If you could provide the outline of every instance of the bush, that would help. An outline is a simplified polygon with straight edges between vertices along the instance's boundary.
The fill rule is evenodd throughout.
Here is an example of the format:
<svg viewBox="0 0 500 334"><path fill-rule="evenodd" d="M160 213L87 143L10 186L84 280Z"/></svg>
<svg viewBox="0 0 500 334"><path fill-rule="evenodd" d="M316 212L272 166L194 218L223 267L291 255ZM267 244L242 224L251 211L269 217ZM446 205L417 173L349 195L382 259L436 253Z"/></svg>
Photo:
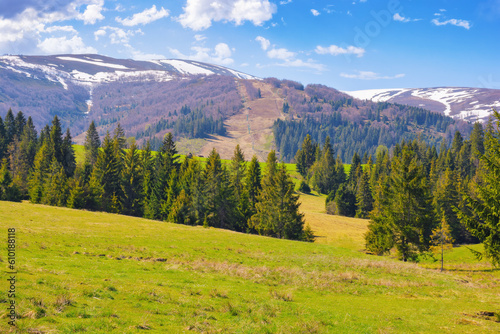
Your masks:
<svg viewBox="0 0 500 334"><path fill-rule="evenodd" d="M302 181L301 182L298 190L303 193L308 194L311 192L311 188L310 187L306 182Z"/></svg>

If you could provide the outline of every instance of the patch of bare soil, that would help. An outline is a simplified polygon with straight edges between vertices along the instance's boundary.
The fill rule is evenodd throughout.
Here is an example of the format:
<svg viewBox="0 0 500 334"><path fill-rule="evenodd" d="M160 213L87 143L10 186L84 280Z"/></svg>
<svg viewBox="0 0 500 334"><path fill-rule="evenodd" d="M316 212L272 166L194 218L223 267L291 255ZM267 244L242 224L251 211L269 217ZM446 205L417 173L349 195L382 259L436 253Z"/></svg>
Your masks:
<svg viewBox="0 0 500 334"><path fill-rule="evenodd" d="M236 145L239 144L245 156L246 160L250 160L254 154L258 157L259 161L265 161L270 150L273 149L274 137L272 131L272 126L275 120L283 117L282 108L284 100L279 95L277 89L266 83L256 81L253 83L256 88L260 88L261 94L261 98L251 101L243 84L238 84L238 88L244 102L244 108L237 114L231 117L225 121L227 132L227 136L215 136L207 140L207 144L198 153L206 158L214 147L220 155L222 159L230 159L233 155Z"/></svg>

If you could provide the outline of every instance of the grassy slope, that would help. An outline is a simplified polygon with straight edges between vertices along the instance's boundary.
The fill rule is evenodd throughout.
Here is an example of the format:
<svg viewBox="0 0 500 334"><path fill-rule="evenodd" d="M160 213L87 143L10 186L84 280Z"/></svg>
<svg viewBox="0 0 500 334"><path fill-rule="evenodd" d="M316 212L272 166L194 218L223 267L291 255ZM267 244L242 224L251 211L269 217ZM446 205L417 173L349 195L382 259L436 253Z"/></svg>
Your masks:
<svg viewBox="0 0 500 334"><path fill-rule="evenodd" d="M30 329L61 333L137 333L149 328L149 333L175 333L184 331L246 333L298 333L311 332L364 333L418 332L481 333L498 332L500 324L474 315L482 311L498 311L500 272L473 265L444 273L384 257L369 256L355 250L359 249L360 221L336 218L338 229L332 228L326 218L315 221L311 216L319 215L321 198L303 196L304 210L311 226L325 228L325 244L314 244L274 239L219 230L185 226L109 214L80 211L21 203L0 202L0 230L7 234L7 227L17 227L18 261L17 303L19 312L23 317L19 322L19 332L26 332ZM1 309L0 333L8 330L5 307ZM352 241L342 244L353 249L338 247L336 243L344 234L351 235ZM2 279L1 291L7 291L6 281ZM4 264L6 254L0 254Z"/></svg>

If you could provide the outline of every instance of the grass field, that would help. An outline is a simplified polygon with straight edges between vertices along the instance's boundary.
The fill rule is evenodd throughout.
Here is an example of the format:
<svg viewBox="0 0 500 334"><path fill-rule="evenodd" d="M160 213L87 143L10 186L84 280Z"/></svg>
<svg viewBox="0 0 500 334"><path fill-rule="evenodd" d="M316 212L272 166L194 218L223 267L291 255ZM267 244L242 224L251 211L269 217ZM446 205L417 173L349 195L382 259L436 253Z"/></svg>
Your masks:
<svg viewBox="0 0 500 334"><path fill-rule="evenodd" d="M17 255L16 310L21 316L17 328L9 328L6 308L8 284L6 280L7 254L0 254L4 270L1 285L3 306L0 312L0 333L170 333L194 332L207 333L498 333L500 325L496 316L489 312L500 312L500 273L487 263L474 260L465 248L457 248L445 254L450 262L444 265L450 269L442 273L435 269L440 265L429 260L421 264L401 263L389 257L370 256L358 251L363 248L362 236L366 228L366 221L324 215L324 197L305 195L301 198L306 220L321 238L314 244L261 237L210 228L192 227L109 214L81 211L22 203L0 202L0 240L6 243L8 228L16 227Z"/></svg>

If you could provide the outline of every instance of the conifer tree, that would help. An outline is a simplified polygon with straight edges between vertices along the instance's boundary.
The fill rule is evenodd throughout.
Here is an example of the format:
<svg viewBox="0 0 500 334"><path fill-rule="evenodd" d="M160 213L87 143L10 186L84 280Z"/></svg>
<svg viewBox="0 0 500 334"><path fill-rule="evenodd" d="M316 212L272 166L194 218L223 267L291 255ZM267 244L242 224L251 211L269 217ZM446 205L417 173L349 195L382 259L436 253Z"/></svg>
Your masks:
<svg viewBox="0 0 500 334"><path fill-rule="evenodd" d="M135 216L142 216L142 204L143 198L142 194L143 186L143 177L141 167L140 155L135 142L133 142L124 157L121 186L123 195L122 205L124 214Z"/></svg>
<svg viewBox="0 0 500 334"><path fill-rule="evenodd" d="M485 142L485 154L480 157L483 170L480 174L482 186L476 188L474 197L468 194L463 195L469 210L473 213L472 215L465 210L458 212L458 216L464 223L473 236L477 237L484 244L484 253L476 252L477 255L486 257L495 266L500 266L500 213L499 209L500 205L500 165L500 113L493 109L493 113L496 120L495 129L487 130Z"/></svg>
<svg viewBox="0 0 500 334"><path fill-rule="evenodd" d="M117 143L117 145L120 150L124 150L127 148L127 144L125 136L125 132L123 128L119 122L118 122L116 127L114 131L114 135L113 138Z"/></svg>
<svg viewBox="0 0 500 334"><path fill-rule="evenodd" d="M256 212L251 218L249 225L260 234L274 237L301 240L304 238L303 224L303 214L299 213L299 209L298 196L294 194L294 185L286 171L285 165L276 166L276 158L273 150L268 155L267 163L269 164L267 173L264 177L262 183L262 189L258 197L259 201L256 205Z"/></svg>
<svg viewBox="0 0 500 334"><path fill-rule="evenodd" d="M168 221L179 224L193 225L193 220L191 215L190 206L191 205L189 197L183 189L182 189L172 205L168 218Z"/></svg>
<svg viewBox="0 0 500 334"><path fill-rule="evenodd" d="M393 159L392 164L386 205L380 209L380 215L373 214L370 229L366 237L367 249L372 248L369 243L377 240L376 233L387 231L398 251L400 258L404 261L412 260L418 252L426 250L429 245L429 238L434 225L429 189L423 166L419 161L413 149L408 144L403 144L398 153ZM386 240L382 244L391 244Z"/></svg>
<svg viewBox="0 0 500 334"><path fill-rule="evenodd" d="M356 217L363 218L368 218L369 212L371 212L373 208L373 201L372 194L369 181L368 171L364 171L361 176L359 182L356 195L356 204L357 208Z"/></svg>
<svg viewBox="0 0 500 334"><path fill-rule="evenodd" d="M222 165L220 158L220 156L214 148L210 154L205 168L204 175L206 182L206 201L208 218L207 216L209 226L230 229L234 229L234 210L236 206L236 202L233 195L234 194L230 184L227 170Z"/></svg>
<svg viewBox="0 0 500 334"><path fill-rule="evenodd" d="M43 197L44 182L50 167L51 160L49 160L50 155L49 152L49 138L46 138L45 142L42 145L38 151L35 157L33 168L28 182L29 188L29 195L31 203L39 203L42 201Z"/></svg>
<svg viewBox="0 0 500 334"><path fill-rule="evenodd" d="M85 149L85 161L92 166L97 162L98 155L99 151L99 147L101 146L101 142L94 121L92 121L89 126L87 131L84 145Z"/></svg>
<svg viewBox="0 0 500 334"><path fill-rule="evenodd" d="M336 191L338 187L337 180L335 165L335 160L333 154L333 149L330 143L330 139L331 138L327 137L320 157L311 167L311 175L312 173L311 183L314 189L320 193L328 194L332 191Z"/></svg>
<svg viewBox="0 0 500 334"><path fill-rule="evenodd" d="M432 245L429 249L434 253L441 253L441 272L444 268L444 250L448 250L453 248L453 244L454 240L452 236L450 227L447 222L445 217L443 213L440 224L433 230L431 235Z"/></svg>
<svg viewBox="0 0 500 334"><path fill-rule="evenodd" d="M12 178L8 169L8 163L6 159L4 159L1 166L0 171L0 200L8 201L12 201L16 202L21 201L21 195L19 190L17 186L12 182Z"/></svg>
<svg viewBox="0 0 500 334"><path fill-rule="evenodd" d="M11 109L9 109L5 117L4 122L5 132L6 142L6 146L7 146L12 142L17 131L15 121L14 115Z"/></svg>
<svg viewBox="0 0 500 334"><path fill-rule="evenodd" d="M460 201L458 190L458 176L456 172L448 168L445 171L437 181L435 190L433 194L433 203L436 213L440 213L443 219L445 219L451 230L453 239L460 243L467 241L467 232L458 218L454 209Z"/></svg>
<svg viewBox="0 0 500 334"><path fill-rule="evenodd" d="M258 162L257 158L254 154L248 166L248 170L246 175L245 180L246 193L248 194L248 198L250 203L250 208L251 212L250 217L255 211L255 206L258 201L258 196L260 192L262 187L261 183L261 179L262 179L260 166Z"/></svg>
<svg viewBox="0 0 500 334"><path fill-rule="evenodd" d="M16 116L14 122L15 127L15 131L14 135L20 138L23 132L24 128L26 124L26 119L23 114L22 111L19 111Z"/></svg>
<svg viewBox="0 0 500 334"><path fill-rule="evenodd" d="M316 145L312 141L311 137L308 133L302 144L301 149L297 151L295 158L297 167L297 171L303 176L301 177L307 178L308 171L315 161Z"/></svg>
<svg viewBox="0 0 500 334"><path fill-rule="evenodd" d="M247 226L247 221L250 216L250 206L249 197L246 191L244 181L246 170L245 157L238 144L235 148L229 171L231 187L234 192L233 196L237 204L235 212L235 229L242 231L246 230Z"/></svg>
<svg viewBox="0 0 500 334"><path fill-rule="evenodd" d="M120 162L116 156L113 143L108 132L104 139L102 150L99 152L98 157L93 170L90 182L93 194L99 203L101 208L105 211L110 211L112 208L117 209L116 205L121 193L119 167ZM113 199L114 196L118 199Z"/></svg>
<svg viewBox="0 0 500 334"><path fill-rule="evenodd" d="M61 163L63 167L67 177L73 177L76 167L76 157L72 143L72 139L69 128L68 128L64 137L61 148L62 154L62 161Z"/></svg>
<svg viewBox="0 0 500 334"><path fill-rule="evenodd" d="M49 149L50 159L54 158L61 164L63 164L63 152L62 148L63 144L62 130L60 121L58 117L54 116L50 130L50 135L49 133L50 140L48 148Z"/></svg>
<svg viewBox="0 0 500 334"><path fill-rule="evenodd" d="M6 133L6 129L5 128L4 123L1 117L0 118L0 160L3 160L5 156L8 144Z"/></svg>
<svg viewBox="0 0 500 334"><path fill-rule="evenodd" d="M60 162L57 161L55 157L52 160L52 161L44 183L43 197L41 203L54 206L66 206L67 200L69 195L69 191L66 174L63 167Z"/></svg>

